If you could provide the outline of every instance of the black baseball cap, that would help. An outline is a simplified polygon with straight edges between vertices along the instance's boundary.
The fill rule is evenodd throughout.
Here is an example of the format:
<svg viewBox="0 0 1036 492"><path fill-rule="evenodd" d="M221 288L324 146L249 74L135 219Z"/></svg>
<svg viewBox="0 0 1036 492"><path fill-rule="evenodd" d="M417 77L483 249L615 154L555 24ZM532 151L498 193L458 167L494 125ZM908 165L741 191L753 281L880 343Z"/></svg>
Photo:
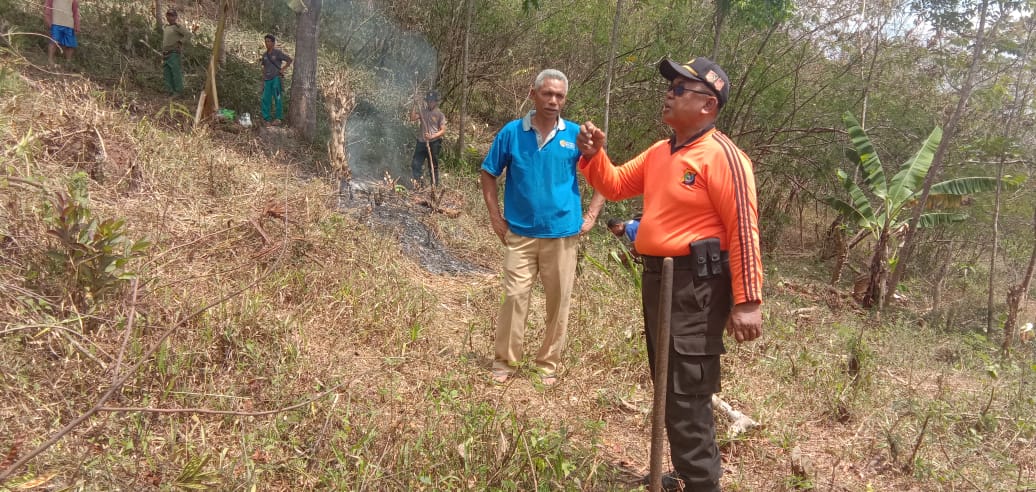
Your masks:
<svg viewBox="0 0 1036 492"><path fill-rule="evenodd" d="M438 101L440 100L440 96L438 92L436 91L430 91L426 94L425 99L425 101Z"/></svg>
<svg viewBox="0 0 1036 492"><path fill-rule="evenodd" d="M678 63L668 59L663 59L659 64L659 70L662 76L671 81L679 76L702 82L716 95L721 107L727 102L729 93L729 78L723 69L710 59L703 57L697 57L685 63Z"/></svg>

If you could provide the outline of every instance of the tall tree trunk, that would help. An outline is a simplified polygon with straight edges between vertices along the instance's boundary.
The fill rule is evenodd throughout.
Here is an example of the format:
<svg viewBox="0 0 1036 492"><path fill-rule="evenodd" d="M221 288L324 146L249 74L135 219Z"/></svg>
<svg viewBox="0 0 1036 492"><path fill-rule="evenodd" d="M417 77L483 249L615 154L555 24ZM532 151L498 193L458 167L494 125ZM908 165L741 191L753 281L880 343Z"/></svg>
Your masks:
<svg viewBox="0 0 1036 492"><path fill-rule="evenodd" d="M468 76L470 64L469 52L470 48L471 26L473 21L476 0L466 0L466 14L464 32L463 54L462 63L462 75L461 92L462 94L458 128L459 132L456 147L456 154L462 162L465 158L465 134L466 128L467 108L470 92Z"/></svg>
<svg viewBox="0 0 1036 492"><path fill-rule="evenodd" d="M203 121L209 120L219 108L218 89L216 83L216 74L219 65L217 61L225 38L226 22L229 15L229 0L223 0L220 5L220 15L206 74L204 90L200 96L196 112L194 124L197 125Z"/></svg>
<svg viewBox="0 0 1036 492"><path fill-rule="evenodd" d="M154 0L153 6L154 10L154 14L156 23L156 30L161 33L163 28L163 14L161 8L161 4L159 0Z"/></svg>
<svg viewBox="0 0 1036 492"><path fill-rule="evenodd" d="M715 0L714 27L712 49L709 57L714 61L717 61L722 30L725 19L731 8L731 0Z"/></svg>
<svg viewBox="0 0 1036 492"><path fill-rule="evenodd" d="M319 20L322 0L308 0L303 11L298 14L297 19L295 60L293 66L293 75L289 101L288 120L304 140L311 141L316 137L317 105L317 58L319 35Z"/></svg>
<svg viewBox="0 0 1036 492"><path fill-rule="evenodd" d="M945 247L945 254L936 256L941 259L940 265L935 277L931 295L932 303L930 313L938 313L942 306L942 293L948 271L951 264L952 256L952 251L950 247Z"/></svg>
<svg viewBox="0 0 1036 492"><path fill-rule="evenodd" d="M987 335L993 331L994 308L994 290L995 282L997 277L995 267L997 254L999 246L999 218L1001 205L1002 185L1001 181L1004 170L1004 157L1002 153L997 168L997 183L995 193L992 230L992 246L990 255L987 303L986 331Z"/></svg>
<svg viewBox="0 0 1036 492"><path fill-rule="evenodd" d="M1008 355L1016 334L1018 312L1025 303L1027 298L1032 279L1036 270L1036 210L1034 210L1033 223L1033 232L1034 236L1033 249L1027 268L1026 272L1021 283L1010 288L1007 295L1008 313L1004 327L1004 338L1002 346L1002 352L1004 356Z"/></svg>
<svg viewBox="0 0 1036 492"><path fill-rule="evenodd" d="M614 65L618 40L618 30L622 12L623 0L616 0L615 14L613 20L613 24L610 39L610 45L608 55L608 63L606 77L605 97L604 130L606 135L609 131L611 91L614 71Z"/></svg>
<svg viewBox="0 0 1036 492"><path fill-rule="evenodd" d="M916 241L916 233L931 187L939 175L948 150L953 143L958 126L966 110L966 106L974 87L984 52L985 33L989 0L983 0L980 5L979 22L970 65L964 81L961 86L958 102L947 123L944 127L943 137L936 151L928 174L925 179L922 192L913 211L897 263L888 280L885 303L889 301L911 260Z"/></svg>
<svg viewBox="0 0 1036 492"><path fill-rule="evenodd" d="M872 60L871 69L866 78L867 83L863 86L863 96L861 113L860 118L860 125L861 129L866 129L870 83L871 78L874 73L874 64ZM860 34L859 46L858 47L860 59L863 60L865 56L866 44L864 41L866 34L872 32L876 37L879 31L868 29L861 29ZM867 20L867 1L863 0L860 13L860 25L864 25ZM875 43L873 60L877 60L880 49L879 43Z"/></svg>
<svg viewBox="0 0 1036 492"><path fill-rule="evenodd" d="M1014 84L1013 104L1006 111L1005 119L1000 126L1000 142L1009 142L1015 133L1016 124L1021 114L1029 107L1034 80L1030 72L1025 84L1019 83ZM1018 311L1028 293L1028 284L1031 279L1033 264L1036 259L1036 250L1034 250L1028 272L1022 284L1010 288L1007 295L1008 316L1004 326L1004 355L1008 355L1015 333ZM997 185L993 227L993 247L990 262L990 272L987 307L987 334L993 331L994 308L995 262L998 249L998 222L1001 204L1002 183L998 181ZM1025 39L1020 45L1027 47L1018 62L1023 74L1029 69L1030 50L1032 46L1033 24L1029 24ZM1008 148L1000 148L997 169L997 180L1004 178L1005 164ZM1036 227L1036 217L1034 217L1034 227ZM1024 76L1019 75L1019 80Z"/></svg>
<svg viewBox="0 0 1036 492"><path fill-rule="evenodd" d="M347 76L343 73L337 73L326 87L324 96L330 119L331 129L331 137L328 143L328 155L331 167L336 177L347 186L351 180L351 170L348 163L348 156L345 151L346 147L346 131L349 117L355 108L356 100Z"/></svg>

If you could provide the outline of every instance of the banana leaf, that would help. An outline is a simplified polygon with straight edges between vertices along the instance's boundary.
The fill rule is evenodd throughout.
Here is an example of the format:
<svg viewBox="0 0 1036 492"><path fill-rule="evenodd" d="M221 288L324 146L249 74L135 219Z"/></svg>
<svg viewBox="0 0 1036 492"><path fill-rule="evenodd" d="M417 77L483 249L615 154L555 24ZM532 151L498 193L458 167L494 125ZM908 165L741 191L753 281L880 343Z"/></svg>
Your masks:
<svg viewBox="0 0 1036 492"><path fill-rule="evenodd" d="M859 163L866 173L864 179L868 187L874 195L884 200L887 195L887 188L885 175L879 158L869 138L853 114L847 111L843 116L843 122L846 127L853 145L859 158Z"/></svg>
<svg viewBox="0 0 1036 492"><path fill-rule="evenodd" d="M941 127L935 127L918 152L902 166L901 170L891 179L888 197L890 209L894 209L893 216L906 205L909 198L917 191L927 175L933 160L935 152L942 138L942 131Z"/></svg>
<svg viewBox="0 0 1036 492"><path fill-rule="evenodd" d="M950 195L966 195L996 190L997 178L993 177L966 177L954 179L944 181L933 185L930 191L931 194ZM1003 183L1003 190L1009 190L1018 188L1018 185L1005 180Z"/></svg>
<svg viewBox="0 0 1036 492"><path fill-rule="evenodd" d="M920 216L918 224L918 227L923 228L927 228L964 221L968 218L968 214L958 213L953 213L938 212L934 213L927 213Z"/></svg>
<svg viewBox="0 0 1036 492"><path fill-rule="evenodd" d="M868 198L850 177L842 170L838 170L837 175L839 180L850 197L851 203L836 199L826 202L840 212L858 222L861 227L870 227L877 222L877 218Z"/></svg>

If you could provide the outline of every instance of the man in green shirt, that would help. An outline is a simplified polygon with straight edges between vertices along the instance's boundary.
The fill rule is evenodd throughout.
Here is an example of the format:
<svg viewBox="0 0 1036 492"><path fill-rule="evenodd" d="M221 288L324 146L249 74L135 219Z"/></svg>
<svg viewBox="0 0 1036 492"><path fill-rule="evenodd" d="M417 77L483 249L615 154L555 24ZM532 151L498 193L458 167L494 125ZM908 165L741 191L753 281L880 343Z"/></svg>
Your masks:
<svg viewBox="0 0 1036 492"><path fill-rule="evenodd" d="M163 58L163 73L166 89L173 96L179 96L183 94L182 51L184 43L189 43L191 32L177 23L178 13L173 9L166 11L166 19L168 23L163 30L162 52Z"/></svg>

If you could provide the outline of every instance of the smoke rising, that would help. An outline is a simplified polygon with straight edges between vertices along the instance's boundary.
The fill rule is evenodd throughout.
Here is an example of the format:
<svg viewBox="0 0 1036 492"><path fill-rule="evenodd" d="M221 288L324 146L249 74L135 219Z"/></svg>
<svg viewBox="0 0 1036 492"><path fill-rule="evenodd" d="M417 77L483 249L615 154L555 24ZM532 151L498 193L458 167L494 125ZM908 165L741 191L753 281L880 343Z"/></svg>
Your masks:
<svg viewBox="0 0 1036 492"><path fill-rule="evenodd" d="M417 104L422 104L421 94L435 86L438 53L421 34L402 28L376 8L374 2L366 0L338 0L324 4L320 43L327 49L336 50L351 72L363 72L355 86L357 104L346 125L346 153L355 179L381 179L386 172L401 183L410 183L410 163L418 130L408 117Z"/></svg>

